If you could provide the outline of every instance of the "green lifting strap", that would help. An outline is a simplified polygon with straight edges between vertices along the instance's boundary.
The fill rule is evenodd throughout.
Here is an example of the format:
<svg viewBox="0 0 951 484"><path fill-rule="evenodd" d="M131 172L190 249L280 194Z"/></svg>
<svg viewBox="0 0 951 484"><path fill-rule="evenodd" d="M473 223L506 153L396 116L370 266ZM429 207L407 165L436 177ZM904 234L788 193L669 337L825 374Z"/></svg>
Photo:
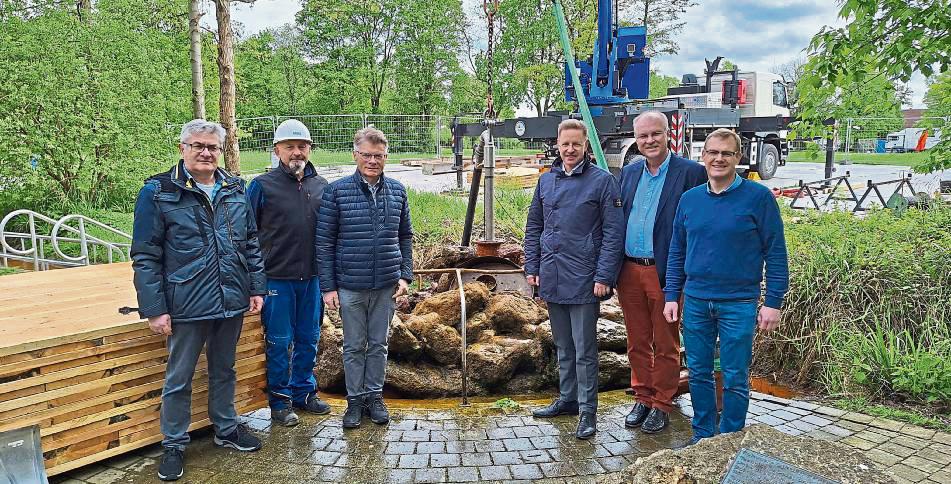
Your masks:
<svg viewBox="0 0 951 484"><path fill-rule="evenodd" d="M567 24L562 6L560 0L553 0L554 7L553 12L559 28L560 40L571 76L574 89L587 130L588 141L592 148L597 166L607 171L608 169L605 158L591 115L583 90L581 82L577 71L575 62L568 36Z"/></svg>

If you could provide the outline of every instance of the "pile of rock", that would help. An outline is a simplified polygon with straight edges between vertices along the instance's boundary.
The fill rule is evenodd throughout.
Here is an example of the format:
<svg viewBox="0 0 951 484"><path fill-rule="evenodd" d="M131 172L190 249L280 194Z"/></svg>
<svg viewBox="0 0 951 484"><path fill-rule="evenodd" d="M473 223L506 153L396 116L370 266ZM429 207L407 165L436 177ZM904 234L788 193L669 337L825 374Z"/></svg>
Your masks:
<svg viewBox="0 0 951 484"><path fill-rule="evenodd" d="M516 293L493 294L483 283L465 284L467 356L469 395L511 395L532 393L557 388L557 360L547 311L543 304ZM386 388L406 397L432 397L461 395L462 383L461 358L462 351L461 310L458 290L454 289L429 296L413 303L401 305L390 326ZM598 322L600 385L602 389L623 388L629 384L630 373L626 355L626 333L617 303L602 303L602 318ZM342 324L336 312L329 311L322 327L316 372L321 389L340 390L343 385L342 342Z"/></svg>

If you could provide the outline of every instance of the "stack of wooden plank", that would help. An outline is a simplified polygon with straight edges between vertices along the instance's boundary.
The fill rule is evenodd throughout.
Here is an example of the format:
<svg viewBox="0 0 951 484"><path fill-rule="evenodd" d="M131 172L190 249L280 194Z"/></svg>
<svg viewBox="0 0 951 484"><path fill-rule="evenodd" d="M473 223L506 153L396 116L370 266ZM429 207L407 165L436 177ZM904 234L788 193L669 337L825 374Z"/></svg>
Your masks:
<svg viewBox="0 0 951 484"><path fill-rule="evenodd" d="M507 168L497 168L494 173L496 185L502 188L521 189L533 188L537 184L542 168L538 165L533 166L527 165ZM468 183L471 183L472 175L470 172L467 176ZM483 185L485 179L483 170Z"/></svg>
<svg viewBox="0 0 951 484"><path fill-rule="evenodd" d="M154 334L136 314L122 315L117 311L120 306L135 306L131 264L122 263L79 268L0 276L0 356L0 431L35 425L39 425L47 474L53 475L160 441L159 410L167 354L164 336ZM259 315L247 315L238 345L236 359L237 383L235 401L239 413L266 407L264 340ZM202 354L193 382L192 429L210 425L207 413L208 384L206 360Z"/></svg>

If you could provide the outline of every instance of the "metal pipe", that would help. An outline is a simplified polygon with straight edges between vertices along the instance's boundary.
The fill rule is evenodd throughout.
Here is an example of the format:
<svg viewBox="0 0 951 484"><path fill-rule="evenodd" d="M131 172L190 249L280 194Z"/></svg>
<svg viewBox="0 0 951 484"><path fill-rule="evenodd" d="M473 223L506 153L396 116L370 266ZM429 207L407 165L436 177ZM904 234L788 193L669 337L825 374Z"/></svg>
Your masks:
<svg viewBox="0 0 951 484"><path fill-rule="evenodd" d="M461 274L463 269L456 269L455 271L460 295L461 315L460 319L461 341L461 361L462 383L462 402L461 406L469 406L467 395L468 393L467 370L467 334L466 329L467 325L466 308L466 303L465 296Z"/></svg>
<svg viewBox="0 0 951 484"><path fill-rule="evenodd" d="M484 240L491 241L495 240L494 200L494 180L495 158L495 144L491 129L494 120L487 120L489 134L485 149L485 160L484 167L485 171L484 200L485 229Z"/></svg>
<svg viewBox="0 0 951 484"><path fill-rule="evenodd" d="M473 170L472 181L470 187L469 196L462 236L461 246L468 247L471 241L472 226L473 226L475 210L477 204L479 188L482 176L482 164L476 164Z"/></svg>

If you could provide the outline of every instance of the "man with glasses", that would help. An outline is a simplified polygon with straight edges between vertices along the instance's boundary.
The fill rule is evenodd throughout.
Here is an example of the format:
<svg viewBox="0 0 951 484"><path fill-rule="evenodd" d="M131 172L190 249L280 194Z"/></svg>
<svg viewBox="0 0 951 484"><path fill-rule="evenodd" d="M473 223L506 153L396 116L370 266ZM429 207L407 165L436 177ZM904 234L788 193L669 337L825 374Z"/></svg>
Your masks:
<svg viewBox="0 0 951 484"><path fill-rule="evenodd" d="M405 294L412 277L412 230L406 189L397 180L384 176L384 166L387 158L388 142L385 134L371 125L356 132L353 145L353 157L357 167L355 174L333 181L324 191L317 224L316 239L320 283L324 304L331 309L339 309L344 331L343 358L348 405L343 420L343 428L358 428L365 414L377 425L389 422L389 414L382 397L387 357L389 324L395 312L395 298Z"/></svg>
<svg viewBox="0 0 951 484"><path fill-rule="evenodd" d="M315 414L328 414L331 407L318 397L314 369L323 312L317 270L314 240L317 216L323 191L327 184L309 161L312 141L308 128L299 120L289 119L279 125L274 134L274 153L280 161L277 168L255 178L249 183L247 195L258 226L267 278L267 289L262 316L265 333L267 364L267 384L272 421L288 428L300 423L294 408Z"/></svg>
<svg viewBox="0 0 951 484"><path fill-rule="evenodd" d="M225 131L219 124L197 119L184 124L181 132L179 149L182 159L168 171L150 177L140 191L135 207L131 254L140 316L147 319L152 332L167 335L168 356L160 412L164 452L158 468L158 478L168 481L180 479L184 472L184 450L190 440L187 430L191 422L192 380L202 347L206 350L208 382L208 415L215 429L214 444L242 451L260 450L261 442L238 419L234 405L236 378L234 367L236 347L246 311L260 311L265 290L265 278L254 219L244 194L244 182L218 168L218 161L225 138Z"/></svg>
<svg viewBox="0 0 951 484"><path fill-rule="evenodd" d="M646 158L624 167L621 174L621 196L624 203L625 237L625 257L618 280L618 298L622 308L627 334L627 352L631 370L631 387L635 394L636 403L625 419L625 427L639 428L646 433L657 433L667 427L673 398L679 386L680 364L680 340L678 323L668 323L664 317L664 298L663 289L667 265L667 256L674 218L682 193L707 181L703 165L670 153L668 146L668 119L662 112L648 110L633 121L637 151Z"/></svg>
<svg viewBox="0 0 951 484"><path fill-rule="evenodd" d="M676 214L668 261L664 315L669 322L677 321L679 306L678 301L683 293L683 331L694 415L692 420L693 442L716 434L717 409L713 369L718 339L720 365L723 377L723 409L719 422L719 433L735 432L744 428L749 401L749 370L755 326L764 332L776 329L780 322L780 311L788 285L788 262L782 222L778 205L770 190L764 186L737 176L736 167L742 157L741 138L731 130L720 128L708 135L704 145L703 159L709 182L683 194ZM757 314L765 268L765 301Z"/></svg>

